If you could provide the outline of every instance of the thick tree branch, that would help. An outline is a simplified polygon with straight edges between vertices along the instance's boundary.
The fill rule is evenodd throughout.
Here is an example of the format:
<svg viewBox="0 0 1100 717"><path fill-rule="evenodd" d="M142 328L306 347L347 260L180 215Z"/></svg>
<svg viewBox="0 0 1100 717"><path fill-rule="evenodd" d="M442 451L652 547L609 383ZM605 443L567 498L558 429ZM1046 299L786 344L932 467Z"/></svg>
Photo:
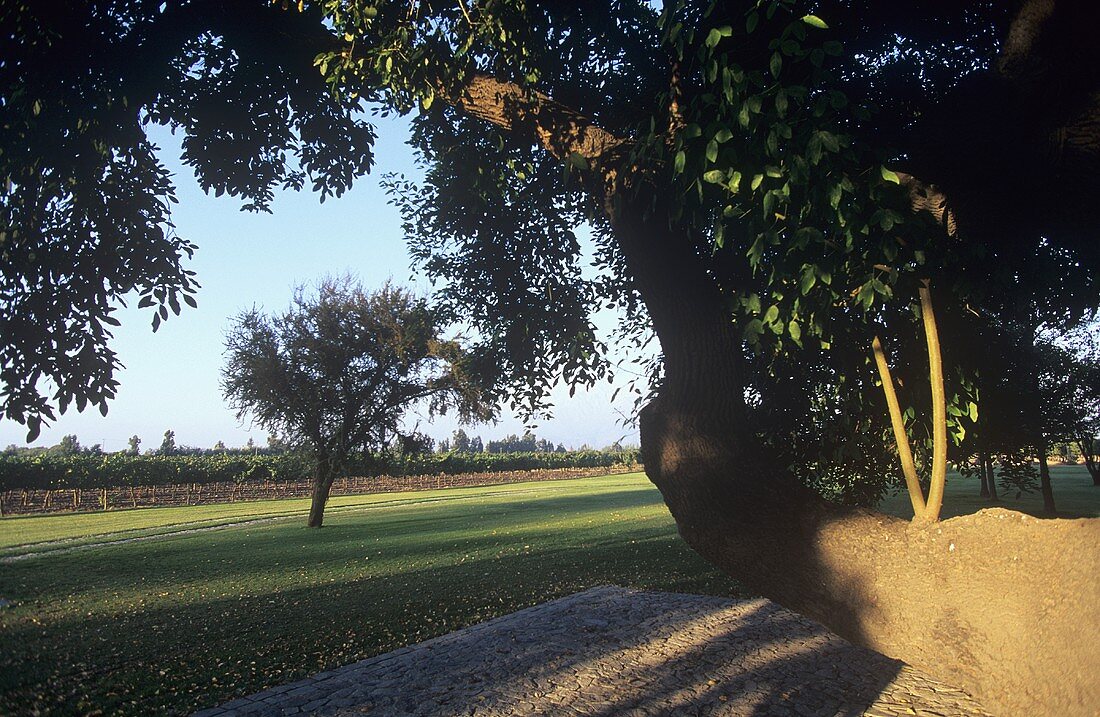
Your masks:
<svg viewBox="0 0 1100 717"><path fill-rule="evenodd" d="M898 171L897 174L903 187L908 190L912 211L917 214L924 213L930 214L949 236L954 236L957 231L957 223L954 211L949 207L947 195L934 184L928 184L910 174Z"/></svg>
<svg viewBox="0 0 1100 717"><path fill-rule="evenodd" d="M534 140L556 158L564 160L576 153L591 163L606 165L608 158L619 153L629 142L596 125L592 120L538 92L527 91L515 84L484 75L477 75L460 90L444 91L443 96L449 103L470 115L510 131L528 127Z"/></svg>

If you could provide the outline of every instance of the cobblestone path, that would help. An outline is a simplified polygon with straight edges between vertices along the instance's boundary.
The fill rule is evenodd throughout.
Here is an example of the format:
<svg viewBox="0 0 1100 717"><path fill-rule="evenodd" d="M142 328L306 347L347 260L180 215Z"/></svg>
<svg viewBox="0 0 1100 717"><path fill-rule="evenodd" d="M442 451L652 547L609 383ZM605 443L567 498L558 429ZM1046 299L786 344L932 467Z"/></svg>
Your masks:
<svg viewBox="0 0 1100 717"><path fill-rule="evenodd" d="M988 715L969 696L898 661L848 643L816 623L762 599L743 600L598 587L196 713L195 717L310 714L349 717L356 715L482 715L611 716L706 715L757 717L890 717L904 715Z"/></svg>

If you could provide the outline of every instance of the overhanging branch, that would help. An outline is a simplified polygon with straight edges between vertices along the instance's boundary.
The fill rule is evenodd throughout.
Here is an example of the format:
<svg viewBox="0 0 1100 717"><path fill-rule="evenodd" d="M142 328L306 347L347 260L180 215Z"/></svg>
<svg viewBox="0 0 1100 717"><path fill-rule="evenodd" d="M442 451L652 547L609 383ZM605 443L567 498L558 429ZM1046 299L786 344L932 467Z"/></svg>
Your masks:
<svg viewBox="0 0 1100 717"><path fill-rule="evenodd" d="M581 156L590 164L605 165L609 157L618 154L629 142L596 125L592 120L538 92L527 91L515 84L485 75L476 75L460 90L450 90L441 92L446 101L469 115L510 131L520 131L526 127L530 129L532 139L556 158L564 160L575 154Z"/></svg>

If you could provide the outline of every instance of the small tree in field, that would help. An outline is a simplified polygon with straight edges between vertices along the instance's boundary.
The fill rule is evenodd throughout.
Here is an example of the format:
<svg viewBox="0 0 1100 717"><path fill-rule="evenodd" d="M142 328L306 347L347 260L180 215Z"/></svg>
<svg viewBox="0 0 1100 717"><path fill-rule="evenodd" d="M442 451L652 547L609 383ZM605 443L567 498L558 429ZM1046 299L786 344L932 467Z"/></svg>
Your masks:
<svg viewBox="0 0 1100 717"><path fill-rule="evenodd" d="M401 418L410 407L426 400L433 414L456 408L463 419L488 419L493 415L475 385L465 377L463 352L458 342L440 338L440 317L406 290L388 285L371 294L349 278L323 280L312 294L299 287L288 311L269 316L255 309L239 314L226 336L226 362L222 374L222 392L241 418L250 414L261 426L312 453L315 470L308 526L319 528L333 479L345 473L351 451L382 448L397 435Z"/></svg>

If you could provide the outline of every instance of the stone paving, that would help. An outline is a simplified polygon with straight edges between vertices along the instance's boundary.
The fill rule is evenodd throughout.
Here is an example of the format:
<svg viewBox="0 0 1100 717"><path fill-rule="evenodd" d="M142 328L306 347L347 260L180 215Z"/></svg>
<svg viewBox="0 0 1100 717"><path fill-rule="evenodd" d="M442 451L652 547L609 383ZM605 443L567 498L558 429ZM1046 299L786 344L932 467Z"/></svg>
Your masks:
<svg viewBox="0 0 1100 717"><path fill-rule="evenodd" d="M598 587L199 712L194 717L310 714L343 717L363 715L423 715L645 717L661 715L699 715L759 717L869 717L989 715L962 691L938 682L903 663L846 642L818 624L764 599L743 600Z"/></svg>

